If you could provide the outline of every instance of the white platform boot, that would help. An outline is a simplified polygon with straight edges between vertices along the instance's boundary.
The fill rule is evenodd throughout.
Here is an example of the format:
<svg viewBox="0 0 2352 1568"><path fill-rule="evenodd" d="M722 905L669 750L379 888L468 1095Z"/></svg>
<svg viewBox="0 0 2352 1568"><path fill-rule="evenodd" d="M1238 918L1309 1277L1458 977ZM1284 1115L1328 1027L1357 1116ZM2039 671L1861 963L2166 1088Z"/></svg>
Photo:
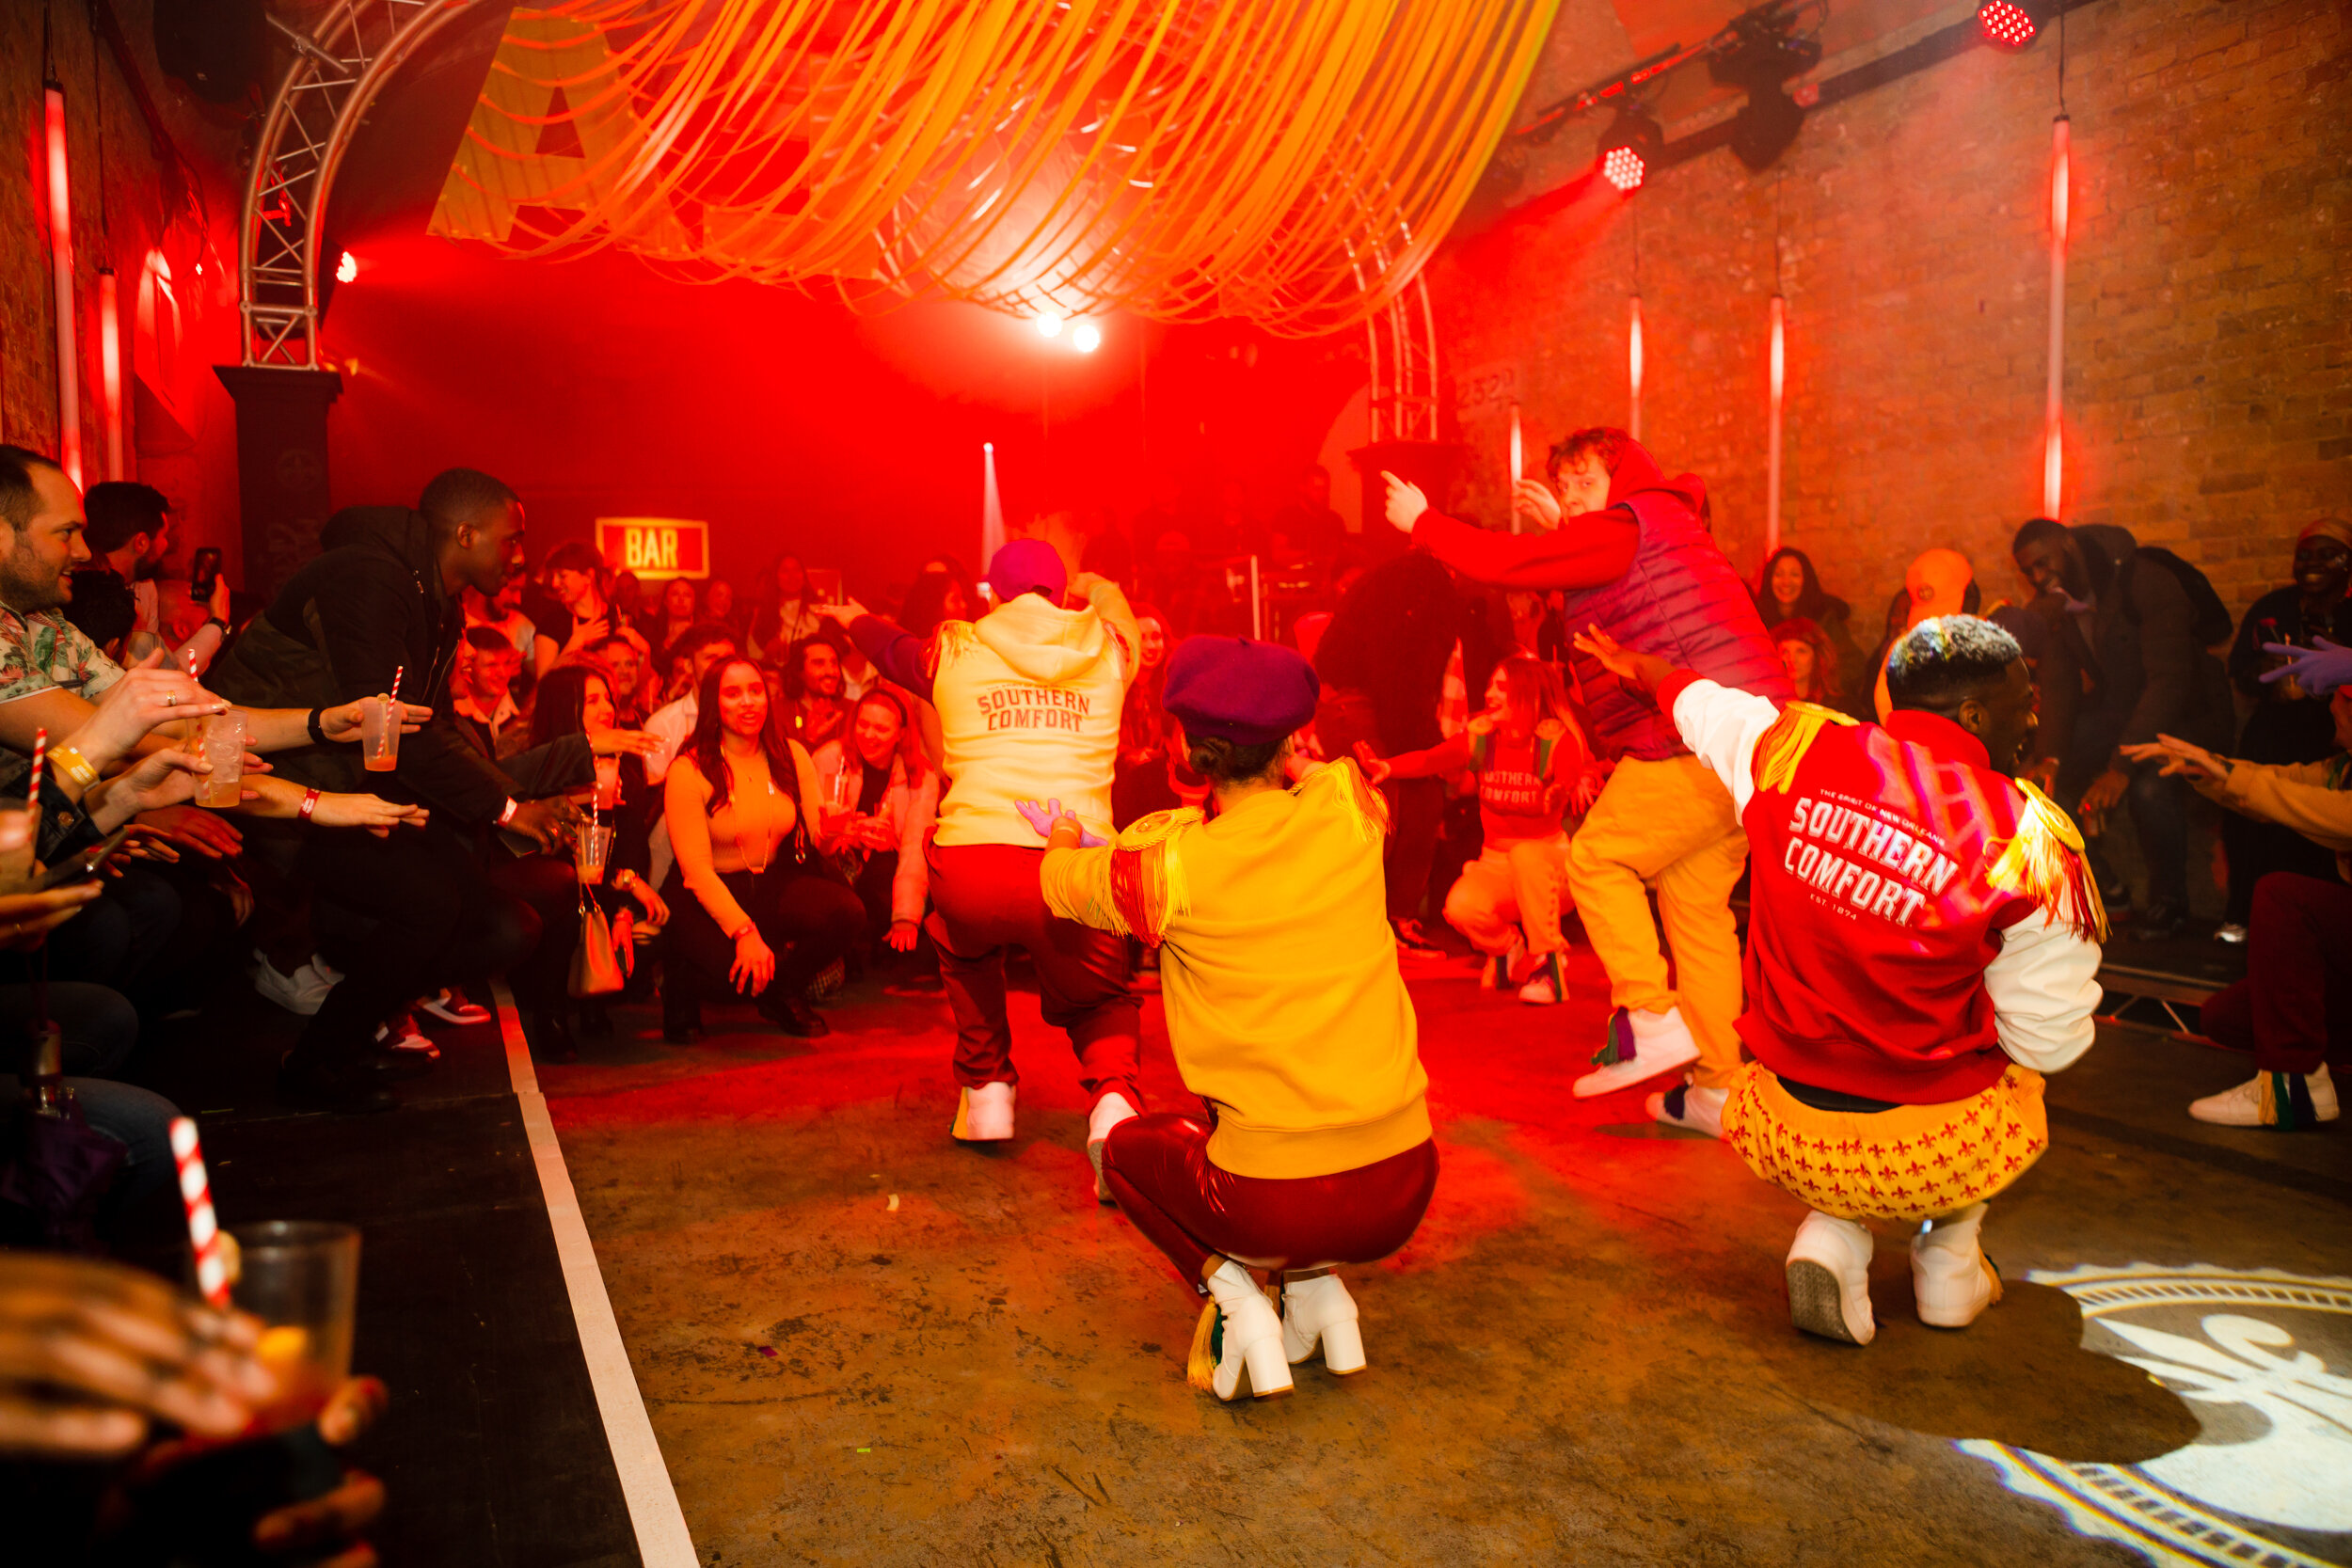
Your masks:
<svg viewBox="0 0 2352 1568"><path fill-rule="evenodd" d="M1312 1274L1285 1275L1282 1291L1283 1351L1287 1361L1295 1366L1312 1357L1320 1341L1326 1370L1336 1375L1352 1375L1366 1366L1356 1303L1335 1273L1327 1270Z"/></svg>
<svg viewBox="0 0 2352 1568"><path fill-rule="evenodd" d="M1867 1345L1875 1338L1875 1321L1868 1292L1868 1265L1874 1251L1874 1239L1866 1226L1814 1211L1800 1227L1786 1260L1787 1286L1792 1323L1802 1331L1858 1345Z"/></svg>
<svg viewBox="0 0 2352 1568"><path fill-rule="evenodd" d="M1122 1095L1114 1092L1105 1095L1097 1102L1089 1117L1086 1148L1089 1160L1094 1172L1096 1196L1099 1203L1111 1204L1115 1199L1103 1175L1103 1151L1111 1130L1122 1121L1136 1117L1139 1113Z"/></svg>
<svg viewBox="0 0 2352 1568"><path fill-rule="evenodd" d="M1918 1317L1931 1326L1953 1328L1965 1326L2003 1294L1999 1276L1981 1252L1979 1231L1988 1205L1980 1202L1933 1223L1911 1239L1912 1268Z"/></svg>
<svg viewBox="0 0 2352 1568"><path fill-rule="evenodd" d="M1189 1382L1227 1402L1240 1395L1245 1372L1252 1397L1263 1399L1291 1392L1294 1384L1283 1353L1283 1326L1263 1291L1243 1266L1226 1259L1205 1282L1212 1298L1198 1324L1187 1369Z"/></svg>
<svg viewBox="0 0 2352 1568"><path fill-rule="evenodd" d="M1015 1085L993 1081L975 1088L965 1088L961 1092L958 1110L951 1131L956 1140L972 1142L1002 1142L1014 1136Z"/></svg>

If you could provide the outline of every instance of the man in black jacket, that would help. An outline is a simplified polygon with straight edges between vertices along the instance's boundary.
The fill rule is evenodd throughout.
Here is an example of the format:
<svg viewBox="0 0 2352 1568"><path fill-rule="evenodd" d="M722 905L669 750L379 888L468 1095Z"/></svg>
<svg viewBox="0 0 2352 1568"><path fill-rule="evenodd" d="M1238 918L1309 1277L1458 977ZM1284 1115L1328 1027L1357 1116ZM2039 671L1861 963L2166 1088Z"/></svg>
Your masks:
<svg viewBox="0 0 2352 1568"><path fill-rule="evenodd" d="M510 487L477 470L451 469L429 483L416 509L347 509L331 520L322 541L331 547L299 570L212 673L215 689L255 703L314 707L389 691L397 673L404 699L432 707L432 719L399 743L396 770L373 776L389 798L415 800L432 808L426 832L388 841L362 834L278 833L261 847L311 885L315 899L375 923L284 1065L280 1086L294 1097L344 1110L381 1110L394 1103L387 1083L422 1068L409 1057L376 1048L375 1032L388 1018L462 975L501 972L528 955L539 937L540 920L524 902L493 889L469 842L483 826L492 824L553 849L563 845L577 816L561 792L594 782L588 741L579 736L534 779L517 784L468 740L453 721L449 681L465 622L458 594L468 586L493 596L522 562L523 506ZM352 748L319 745L277 754L277 774L316 789L358 787L364 766Z"/></svg>
<svg viewBox="0 0 2352 1568"><path fill-rule="evenodd" d="M2188 784L2152 764L2133 764L2122 748L2153 743L2163 733L2212 747L2226 746L2233 718L2223 669L2209 648L2230 635L2230 618L2200 573L2168 550L2139 547L2127 531L2109 527L2069 528L2051 519L2033 519L2019 529L2011 548L2020 572L2078 626L2097 672L2098 687L2071 715L2070 734L2053 736L2045 749L2061 759L2056 796L2093 832L2118 803L2128 804L2145 864L2148 886L2130 934L2135 940L2158 940L2177 934L2188 914Z"/></svg>

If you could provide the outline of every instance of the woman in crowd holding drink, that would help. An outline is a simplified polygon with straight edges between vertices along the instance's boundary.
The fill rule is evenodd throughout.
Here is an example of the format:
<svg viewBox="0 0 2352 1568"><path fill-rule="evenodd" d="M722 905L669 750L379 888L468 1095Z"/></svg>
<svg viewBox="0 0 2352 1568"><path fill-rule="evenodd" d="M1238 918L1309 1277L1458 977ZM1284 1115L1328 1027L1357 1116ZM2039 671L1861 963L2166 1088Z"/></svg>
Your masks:
<svg viewBox="0 0 2352 1568"><path fill-rule="evenodd" d="M846 741L836 739L818 748L813 757L826 802L818 839L829 856L851 868L852 885L866 910L867 935L880 934L895 953L910 953L916 947L930 883L922 846L936 818L940 774L926 764L903 698L880 687L858 701Z"/></svg>
<svg viewBox="0 0 2352 1568"><path fill-rule="evenodd" d="M713 664L701 681L696 726L665 779L665 817L676 862L666 892L671 907L663 991L664 1038L684 1041L699 1024L699 999L732 992L756 999L761 1015L786 1033L814 1037L830 1031L806 1000L807 986L861 936L866 914L855 894L824 872L807 815L824 799L810 753L773 729L769 691L758 665L739 657Z"/></svg>

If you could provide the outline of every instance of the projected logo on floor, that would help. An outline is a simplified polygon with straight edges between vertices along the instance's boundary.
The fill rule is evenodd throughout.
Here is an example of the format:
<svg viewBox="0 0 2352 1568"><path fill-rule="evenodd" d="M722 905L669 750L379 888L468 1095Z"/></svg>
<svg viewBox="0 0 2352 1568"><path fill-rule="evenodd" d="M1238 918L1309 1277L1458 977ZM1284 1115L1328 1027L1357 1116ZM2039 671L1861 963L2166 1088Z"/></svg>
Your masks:
<svg viewBox="0 0 2352 1568"><path fill-rule="evenodd" d="M2117 1541L2163 1564L2257 1564L2264 1568L2318 1568L2345 1560L2344 1534L2352 1528L2352 1280L2205 1268L2133 1267L2032 1273L2032 1281L2063 1289L2077 1302L2086 1322L2085 1345L2139 1366L2188 1402L2204 1428L2198 1442L2140 1465L2073 1464L1994 1442L1963 1441L1960 1449L1995 1464L2011 1490L2061 1508L2083 1532Z"/></svg>

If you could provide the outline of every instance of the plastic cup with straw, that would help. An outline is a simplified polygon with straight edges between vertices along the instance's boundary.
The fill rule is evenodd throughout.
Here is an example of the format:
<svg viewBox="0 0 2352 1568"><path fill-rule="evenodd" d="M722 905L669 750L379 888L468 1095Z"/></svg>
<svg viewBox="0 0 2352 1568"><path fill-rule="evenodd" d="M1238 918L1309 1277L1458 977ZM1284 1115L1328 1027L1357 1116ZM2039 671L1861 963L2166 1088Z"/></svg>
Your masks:
<svg viewBox="0 0 2352 1568"><path fill-rule="evenodd" d="M363 768L369 771L393 771L397 766L397 753L402 710L398 695L405 666L396 667L389 693L383 697L367 699L362 703L362 736Z"/></svg>

